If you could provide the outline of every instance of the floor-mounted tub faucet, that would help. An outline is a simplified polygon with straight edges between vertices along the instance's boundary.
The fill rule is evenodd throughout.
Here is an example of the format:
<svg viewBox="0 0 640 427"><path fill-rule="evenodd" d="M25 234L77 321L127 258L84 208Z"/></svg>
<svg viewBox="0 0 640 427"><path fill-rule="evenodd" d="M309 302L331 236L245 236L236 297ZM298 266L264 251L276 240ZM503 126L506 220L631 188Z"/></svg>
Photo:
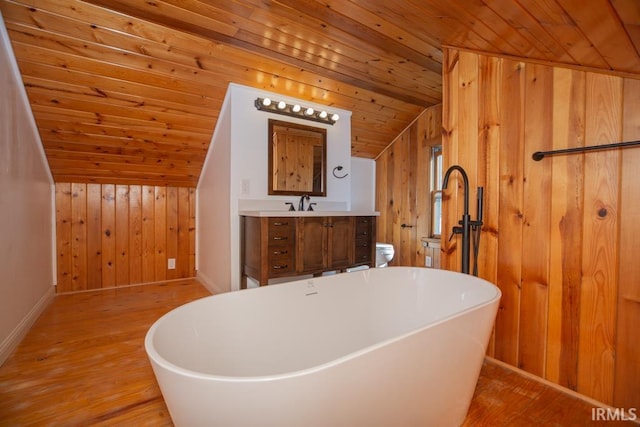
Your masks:
<svg viewBox="0 0 640 427"><path fill-rule="evenodd" d="M474 244L474 249L476 260L474 271L474 275L477 275L477 254L479 242L479 230L482 225L483 195L483 187L478 187L477 191L478 203L477 221L471 221L469 213L469 191L468 178L464 169L457 165L452 165L446 172L443 179L442 187L443 191L447 188L449 179L451 173L456 170L462 175L464 188L464 210L462 219L458 222L459 226L454 226L450 240L454 234L462 234L462 264L461 269L462 273L469 273L470 255L471 232L472 226L474 231L478 231Z"/></svg>

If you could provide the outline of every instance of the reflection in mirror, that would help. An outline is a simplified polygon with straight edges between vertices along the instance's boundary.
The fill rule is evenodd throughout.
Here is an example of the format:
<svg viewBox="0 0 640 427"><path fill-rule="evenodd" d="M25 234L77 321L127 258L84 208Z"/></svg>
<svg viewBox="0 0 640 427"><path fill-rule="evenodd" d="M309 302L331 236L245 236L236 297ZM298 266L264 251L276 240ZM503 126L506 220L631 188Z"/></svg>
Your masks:
<svg viewBox="0 0 640 427"><path fill-rule="evenodd" d="M326 196L326 129L269 119L269 195L297 195Z"/></svg>

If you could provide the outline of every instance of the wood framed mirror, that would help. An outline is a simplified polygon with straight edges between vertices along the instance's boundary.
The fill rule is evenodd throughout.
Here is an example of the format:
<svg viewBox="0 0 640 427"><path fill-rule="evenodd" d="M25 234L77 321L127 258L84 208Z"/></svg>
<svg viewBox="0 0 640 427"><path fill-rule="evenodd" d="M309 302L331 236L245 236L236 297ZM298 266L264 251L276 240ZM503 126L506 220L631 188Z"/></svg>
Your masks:
<svg viewBox="0 0 640 427"><path fill-rule="evenodd" d="M327 134L326 129L282 121L269 119L268 124L268 195L297 195L326 196L326 166Z"/></svg>

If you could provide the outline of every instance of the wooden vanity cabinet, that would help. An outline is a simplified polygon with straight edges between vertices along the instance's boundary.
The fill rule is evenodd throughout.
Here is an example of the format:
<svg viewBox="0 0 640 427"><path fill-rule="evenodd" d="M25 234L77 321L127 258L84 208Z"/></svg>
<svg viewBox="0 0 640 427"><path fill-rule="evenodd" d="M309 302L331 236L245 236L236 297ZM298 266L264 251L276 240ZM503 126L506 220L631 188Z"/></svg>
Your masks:
<svg viewBox="0 0 640 427"><path fill-rule="evenodd" d="M288 217L243 217L243 264L244 274L257 280L262 284L266 284L269 278L274 278L294 275L296 270L295 256L296 252L296 218Z"/></svg>
<svg viewBox="0 0 640 427"><path fill-rule="evenodd" d="M353 264L354 244L354 217L342 217L333 216L329 217L298 217L298 230L297 234L298 252L298 273L305 274L345 268Z"/></svg>
<svg viewBox="0 0 640 427"><path fill-rule="evenodd" d="M307 274L320 274L325 271L340 270L360 265L374 266L375 254L375 217L345 216L335 216L265 217L243 216L241 220L242 228L242 254L243 276L252 277L262 285L266 285L269 279ZM243 277L242 288L246 288L246 282Z"/></svg>

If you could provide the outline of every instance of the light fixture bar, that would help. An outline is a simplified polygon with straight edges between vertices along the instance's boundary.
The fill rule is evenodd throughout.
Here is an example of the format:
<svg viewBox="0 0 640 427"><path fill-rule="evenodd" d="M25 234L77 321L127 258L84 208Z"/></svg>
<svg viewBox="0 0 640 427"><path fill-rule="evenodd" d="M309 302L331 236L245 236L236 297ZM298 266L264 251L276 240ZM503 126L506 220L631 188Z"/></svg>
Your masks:
<svg viewBox="0 0 640 427"><path fill-rule="evenodd" d="M255 100L254 105L258 110L309 120L332 125L339 120L338 114L328 112L323 110L317 111L310 107L303 107L297 104L289 104L282 101L277 102L267 98L260 98L260 97Z"/></svg>

